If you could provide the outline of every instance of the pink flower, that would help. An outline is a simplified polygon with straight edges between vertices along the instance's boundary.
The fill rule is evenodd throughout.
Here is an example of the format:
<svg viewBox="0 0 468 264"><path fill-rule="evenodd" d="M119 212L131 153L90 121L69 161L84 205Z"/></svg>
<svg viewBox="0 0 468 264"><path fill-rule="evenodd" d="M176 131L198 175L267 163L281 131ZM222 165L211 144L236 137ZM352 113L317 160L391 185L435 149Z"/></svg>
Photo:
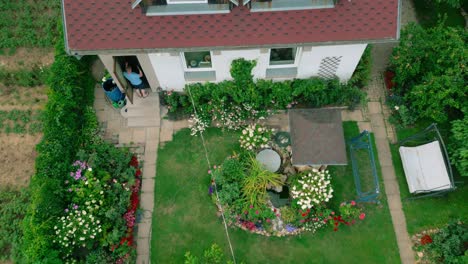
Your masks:
<svg viewBox="0 0 468 264"><path fill-rule="evenodd" d="M359 217L360 220L364 220L366 216L366 214L365 213L361 213Z"/></svg>
<svg viewBox="0 0 468 264"><path fill-rule="evenodd" d="M255 213L256 214L258 215L259 213L258 209Z"/></svg>
<svg viewBox="0 0 468 264"><path fill-rule="evenodd" d="M213 172L210 170L208 170L208 174L211 174Z"/></svg>
<svg viewBox="0 0 468 264"><path fill-rule="evenodd" d="M266 222L269 223L272 221L268 218L267 220L266 218Z"/></svg>
<svg viewBox="0 0 468 264"><path fill-rule="evenodd" d="M250 205L250 208L253 208L253 205Z"/></svg>
<svg viewBox="0 0 468 264"><path fill-rule="evenodd" d="M351 205L354 206L356 205L356 203L353 199L353 201L351 201Z"/></svg>
<svg viewBox="0 0 468 264"><path fill-rule="evenodd" d="M212 167L215 169L217 169L217 166L215 165Z"/></svg>
<svg viewBox="0 0 468 264"><path fill-rule="evenodd" d="M331 215L335 215L335 211L334 213L332 210Z"/></svg>

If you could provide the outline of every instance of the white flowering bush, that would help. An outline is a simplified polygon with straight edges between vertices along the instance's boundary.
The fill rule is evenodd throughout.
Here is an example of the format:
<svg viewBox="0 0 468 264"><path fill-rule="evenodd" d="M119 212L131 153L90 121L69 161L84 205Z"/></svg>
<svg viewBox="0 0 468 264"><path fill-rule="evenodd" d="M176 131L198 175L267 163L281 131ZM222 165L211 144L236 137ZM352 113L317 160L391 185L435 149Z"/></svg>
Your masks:
<svg viewBox="0 0 468 264"><path fill-rule="evenodd" d="M242 134L239 141L241 148L248 150L254 150L258 148L268 148L269 144L268 143L271 137L272 130L258 124L252 124L242 130Z"/></svg>
<svg viewBox="0 0 468 264"><path fill-rule="evenodd" d="M210 124L211 123L205 120L204 119L204 118L196 116L197 115L192 114L188 121L190 122L189 127L191 131L191 135L194 136L198 134L203 132Z"/></svg>
<svg viewBox="0 0 468 264"><path fill-rule="evenodd" d="M312 171L299 175L299 177L293 184L291 192L291 196L297 204L302 210L309 209L324 202L328 202L333 196L333 190L331 184L331 177L328 170L320 171L313 169Z"/></svg>
<svg viewBox="0 0 468 264"><path fill-rule="evenodd" d="M101 223L92 212L80 209L76 206L67 212L67 215L57 219L57 223L54 227L56 238L52 241L58 244L61 248L66 257L70 256L74 249L80 247L91 248L102 231Z"/></svg>

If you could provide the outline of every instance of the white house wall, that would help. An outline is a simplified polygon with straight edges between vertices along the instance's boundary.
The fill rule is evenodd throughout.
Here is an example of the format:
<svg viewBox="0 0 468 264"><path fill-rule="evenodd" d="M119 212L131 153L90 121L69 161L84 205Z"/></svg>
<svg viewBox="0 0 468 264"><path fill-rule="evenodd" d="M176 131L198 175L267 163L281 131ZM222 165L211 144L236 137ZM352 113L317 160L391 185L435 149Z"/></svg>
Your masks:
<svg viewBox="0 0 468 264"><path fill-rule="evenodd" d="M343 82L347 81L352 75L367 45L368 44L355 44L351 45L320 46L312 47L307 47L303 48L301 59L298 66L298 73L297 78L307 78L313 76L317 76L322 59L329 57L342 57L336 72L336 76Z"/></svg>
<svg viewBox="0 0 468 264"><path fill-rule="evenodd" d="M348 80L352 75L367 45L365 44L354 44L352 45L318 46L314 47L305 47L298 53L297 64L298 69L296 78L307 78L318 75L320 63L325 57L342 57L335 74L343 82ZM257 64L253 71L254 79L263 79L266 75L266 71L269 66L269 48L262 49L252 49L234 50L212 51L212 68L216 73L216 78L215 82L232 79L230 72L231 62L235 59L240 58L244 58L248 60L256 60ZM186 84L191 82L185 82L183 61L179 53L174 52L172 53L155 53L149 54L149 59L153 67L160 85L164 89L173 89L177 91L182 91ZM284 78L279 78L275 80L284 80Z"/></svg>
<svg viewBox="0 0 468 264"><path fill-rule="evenodd" d="M186 83L184 76L184 71L179 53L152 53L154 54L149 54L149 58L154 69L161 88L169 90L173 89L178 91L182 91Z"/></svg>

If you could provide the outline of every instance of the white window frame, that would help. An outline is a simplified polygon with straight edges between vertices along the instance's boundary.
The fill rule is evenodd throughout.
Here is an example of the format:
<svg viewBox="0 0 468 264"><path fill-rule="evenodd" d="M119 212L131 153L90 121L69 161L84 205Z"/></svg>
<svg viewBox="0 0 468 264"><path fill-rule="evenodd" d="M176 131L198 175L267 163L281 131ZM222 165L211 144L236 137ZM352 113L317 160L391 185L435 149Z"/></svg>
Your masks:
<svg viewBox="0 0 468 264"><path fill-rule="evenodd" d="M187 67L187 62L185 58L185 52L180 52L180 56L184 71L214 71L213 64L213 53L210 49L209 51L211 60L211 67L203 67L191 68ZM191 51L186 51L189 52L193 52ZM201 52L203 52L202 50Z"/></svg>
<svg viewBox="0 0 468 264"><path fill-rule="evenodd" d="M301 58L302 52L302 47L278 47L276 48L270 48L268 52L268 67L266 68L287 68L298 67L300 56ZM292 48L292 49L296 48L296 52L294 60L294 63L288 64L270 65L271 50L274 49L280 49L282 48Z"/></svg>
<svg viewBox="0 0 468 264"><path fill-rule="evenodd" d="M202 3L207 4L208 2L208 0L204 0L188 1L180 1L166 0L168 5L171 4L198 4Z"/></svg>

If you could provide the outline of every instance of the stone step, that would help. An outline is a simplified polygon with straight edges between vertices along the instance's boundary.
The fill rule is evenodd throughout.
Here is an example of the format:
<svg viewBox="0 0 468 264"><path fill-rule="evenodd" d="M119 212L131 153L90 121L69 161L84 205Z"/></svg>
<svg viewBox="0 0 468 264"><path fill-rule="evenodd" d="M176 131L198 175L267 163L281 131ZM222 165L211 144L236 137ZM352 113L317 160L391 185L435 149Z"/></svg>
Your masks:
<svg viewBox="0 0 468 264"><path fill-rule="evenodd" d="M130 118L135 117L151 117L160 119L159 118L159 109L154 108L150 107L134 107L132 108L127 108L126 117Z"/></svg>
<svg viewBox="0 0 468 264"><path fill-rule="evenodd" d="M129 119L128 117L127 123L128 127L158 127L160 126L160 122L159 118L153 117L130 117Z"/></svg>

